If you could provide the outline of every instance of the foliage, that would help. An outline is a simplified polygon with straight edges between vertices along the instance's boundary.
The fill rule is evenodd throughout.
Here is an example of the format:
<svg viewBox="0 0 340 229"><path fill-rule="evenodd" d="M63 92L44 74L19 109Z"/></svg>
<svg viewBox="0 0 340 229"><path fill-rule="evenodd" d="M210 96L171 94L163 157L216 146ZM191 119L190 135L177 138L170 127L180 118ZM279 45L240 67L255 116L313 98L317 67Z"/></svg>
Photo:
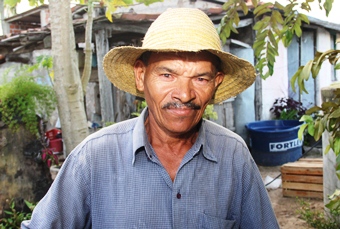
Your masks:
<svg viewBox="0 0 340 229"><path fill-rule="evenodd" d="M105 6L106 7L106 11L105 15L110 22L114 21L113 20L112 17L112 13L116 11L118 7L127 7L132 5L133 3L134 5L134 0L88 0L87 3L89 7L93 2L99 2L101 6ZM158 2L163 2L163 0L136 0L137 3L141 3L147 6L153 3ZM80 4L85 4L85 0L79 0ZM22 1L20 0L15 0L18 1ZM31 0L34 1L38 1L36 0Z"/></svg>
<svg viewBox="0 0 340 229"><path fill-rule="evenodd" d="M306 114L300 120L306 122L300 128L298 135L301 140L305 130L317 141L321 138L323 132L326 131L330 133L329 139L329 143L326 148L324 154L328 153L331 148L335 154L336 158L335 164L336 174L339 180L340 178L340 88L334 91L335 98L331 101L323 102L321 107L317 106L313 107L306 111ZM338 70L340 69L340 50L334 50L333 49L323 52L317 52L314 57L314 59L309 61L305 66L300 66L298 70L291 79L291 85L294 92L296 83L300 89L300 93L308 93L305 87L305 82L310 78L310 74L315 79L318 75L323 63L327 60ZM330 199L329 203L325 205L331 212L339 212L340 208L340 190L336 189L334 193L329 197ZM329 4L332 4L332 1L325 1ZM340 43L340 39L337 39L336 43Z"/></svg>
<svg viewBox="0 0 340 229"><path fill-rule="evenodd" d="M31 219L31 215L34 208L36 204L31 203L25 200L24 201L27 207L29 208L30 212L26 213L28 212L17 211L16 207L15 206L15 202L13 199L10 203L9 210L5 210L4 212L6 216L5 218L1 218L0 221L0 229L15 229L20 228L20 225L22 221Z"/></svg>
<svg viewBox="0 0 340 229"><path fill-rule="evenodd" d="M336 174L339 180L340 178L340 89L336 89L334 92L334 99L331 101L322 103L321 107L315 106L306 111L306 115L305 115L300 119L306 123L301 126L298 135L301 140L302 136L305 130L317 141L322 137L322 133L326 131L330 133L329 139L329 143L326 148L324 153L328 153L331 148L335 154L336 158L335 164ZM325 206L332 211L340 212L340 190L336 190L334 194L330 196L330 202Z"/></svg>
<svg viewBox="0 0 340 229"><path fill-rule="evenodd" d="M147 104L145 100L136 100L135 102L136 108L136 112L131 113L131 115L136 117L140 116L141 113L144 108L147 107Z"/></svg>
<svg viewBox="0 0 340 229"><path fill-rule="evenodd" d="M210 120L217 120L218 118L217 112L214 111L214 105L211 104L207 106L204 112L203 117L204 118Z"/></svg>
<svg viewBox="0 0 340 229"><path fill-rule="evenodd" d="M325 205L330 211L331 214L333 215L340 216L340 190L338 189L330 196L329 197L329 203Z"/></svg>
<svg viewBox="0 0 340 229"><path fill-rule="evenodd" d="M299 198L299 202L301 207L297 212L301 217L304 220L312 227L318 229L338 229L340 225L337 222L335 218L340 215L338 213L332 212L330 218L326 218L322 209L322 211L314 209L311 207L310 203L307 202Z"/></svg>
<svg viewBox="0 0 340 229"><path fill-rule="evenodd" d="M337 161L340 160L340 99L340 89L336 89L334 92L335 96L333 101L326 102L322 103L321 107L315 106L311 108L306 111L306 115L302 116L301 121L306 122L301 126L300 135L306 129L309 134L314 137L315 140L319 140L321 138L324 131L328 131L331 135L329 139L329 144L326 149L325 154L331 149L333 150L337 157ZM338 176L340 180L340 173Z"/></svg>
<svg viewBox="0 0 340 229"><path fill-rule="evenodd" d="M1 118L4 123L8 125L10 129L16 130L21 122L24 123L26 128L33 134L38 134L38 126L39 118L36 114L49 116L55 108L56 98L52 87L47 85L40 84L38 83L39 77L33 76L32 72L35 68L31 66L23 66L16 71L14 77L0 86L0 108Z"/></svg>
<svg viewBox="0 0 340 229"><path fill-rule="evenodd" d="M307 81L310 77L311 74L313 78L316 78L321 68L324 61L328 60L330 64L334 65L335 70L339 70L340 68L340 50L334 50L333 49L323 52L317 52L315 55L314 59L309 61L305 66L300 66L298 70L294 75L291 80L291 83L293 91L295 91L295 84L297 83L299 88L303 92L308 93L304 85L305 81ZM336 43L340 43L340 39L337 39Z"/></svg>
<svg viewBox="0 0 340 229"><path fill-rule="evenodd" d="M306 109L302 104L301 102L297 101L292 98L277 98L270 109L270 111L274 116L275 119L286 120L299 120L305 113Z"/></svg>
<svg viewBox="0 0 340 229"><path fill-rule="evenodd" d="M303 22L308 24L309 21L306 15L298 12L298 8L308 12L311 10L310 3L315 1L313 0L306 0L300 3L294 0L289 0L287 5L284 6L275 1L275 3L260 3L260 0L253 0L251 1L254 7L254 10L249 10L245 0L230 0L225 2L222 8L226 11L226 15L221 20L218 30L222 41L225 43L227 39L231 36L231 32L238 33L236 28L240 21L238 10L242 11L245 16L251 11L257 20L253 28L256 32L255 41L253 45L254 52L256 59L256 68L263 79L265 79L273 74L275 60L278 55L278 45L281 40L286 48L289 46L294 36L300 37L302 33L301 26ZM327 17L332 7L333 0L318 0L320 9L325 9Z"/></svg>

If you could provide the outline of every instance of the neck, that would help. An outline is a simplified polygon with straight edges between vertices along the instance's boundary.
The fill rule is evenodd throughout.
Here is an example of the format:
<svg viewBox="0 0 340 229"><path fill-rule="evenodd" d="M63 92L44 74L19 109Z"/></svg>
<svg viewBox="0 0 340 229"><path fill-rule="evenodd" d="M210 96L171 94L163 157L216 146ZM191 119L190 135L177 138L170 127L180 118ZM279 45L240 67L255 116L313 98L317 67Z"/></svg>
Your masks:
<svg viewBox="0 0 340 229"><path fill-rule="evenodd" d="M177 134L165 132L159 128L155 128L156 125L151 126L149 118L145 121L145 126L148 137L148 139L160 161L168 173L173 182L183 158L196 140L198 135L199 124L195 129L184 134Z"/></svg>

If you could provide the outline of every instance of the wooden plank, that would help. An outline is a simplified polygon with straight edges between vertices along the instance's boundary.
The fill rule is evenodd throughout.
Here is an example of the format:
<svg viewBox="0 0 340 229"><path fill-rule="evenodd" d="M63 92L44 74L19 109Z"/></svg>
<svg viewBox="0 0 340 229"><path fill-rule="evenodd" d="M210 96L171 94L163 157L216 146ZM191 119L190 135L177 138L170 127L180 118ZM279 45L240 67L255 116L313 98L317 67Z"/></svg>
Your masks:
<svg viewBox="0 0 340 229"><path fill-rule="evenodd" d="M282 181L289 182L293 182L310 183L323 184L323 176L304 176L300 175L284 174L283 172L282 177Z"/></svg>
<svg viewBox="0 0 340 229"><path fill-rule="evenodd" d="M294 162L290 162L282 165L282 167L289 167L294 166L292 167L302 165L306 167L306 166L310 165L311 166L317 166L322 167L323 163L321 161L317 160L306 160L308 159Z"/></svg>
<svg viewBox="0 0 340 229"><path fill-rule="evenodd" d="M287 163L281 166L281 168L293 168L297 167L306 168L319 168L319 169L323 168L323 163L318 162L304 161L299 161L301 162Z"/></svg>
<svg viewBox="0 0 340 229"><path fill-rule="evenodd" d="M310 162L319 163L323 163L323 159L321 158L300 158L297 162L297 163L300 162Z"/></svg>
<svg viewBox="0 0 340 229"><path fill-rule="evenodd" d="M281 168L281 173L292 174L309 175L323 175L323 171L322 169L314 168L307 168L309 169L300 168L294 167L296 168Z"/></svg>
<svg viewBox="0 0 340 229"><path fill-rule="evenodd" d="M303 162L299 162L301 163L288 163L281 166L281 173L294 174L303 174L318 175L322 175L323 173L323 165L319 163Z"/></svg>
<svg viewBox="0 0 340 229"><path fill-rule="evenodd" d="M283 196L286 197L297 197L310 198L314 198L323 199L323 193L321 192L306 191L296 190L283 190Z"/></svg>
<svg viewBox="0 0 340 229"><path fill-rule="evenodd" d="M108 35L106 31L104 30L100 30L95 33L96 47L97 60L98 68L98 75L100 95L101 111L101 115L103 123L108 122L113 122L115 121L114 112L114 106L113 93L112 84L105 75L102 64L102 61L104 56L109 50L109 46Z"/></svg>
<svg viewBox="0 0 340 229"><path fill-rule="evenodd" d="M323 185L321 184L302 183L292 182L287 182L283 181L282 184L282 189L300 190L317 191L322 192L323 190Z"/></svg>

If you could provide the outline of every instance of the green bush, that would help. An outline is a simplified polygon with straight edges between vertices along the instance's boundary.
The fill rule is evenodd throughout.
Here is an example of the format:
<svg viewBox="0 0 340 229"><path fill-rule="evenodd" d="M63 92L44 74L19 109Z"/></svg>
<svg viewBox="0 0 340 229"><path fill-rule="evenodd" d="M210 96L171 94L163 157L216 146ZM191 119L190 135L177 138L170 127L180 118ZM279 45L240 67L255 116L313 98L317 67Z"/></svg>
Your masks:
<svg viewBox="0 0 340 229"><path fill-rule="evenodd" d="M319 229L336 229L340 228L340 225L337 223L336 218L340 215L333 212L331 212L330 217L325 217L324 211L322 210L318 210L311 207L310 203L306 202L305 200L299 199L298 198L301 207L300 208L296 213L300 214L301 218L306 221L308 225L314 228Z"/></svg>
<svg viewBox="0 0 340 229"><path fill-rule="evenodd" d="M2 121L14 130L18 129L20 123L23 123L30 132L34 134L38 134L38 125L39 119L38 115L43 116L49 116L55 108L56 104L56 97L52 86L37 83L38 77L32 75L32 66L24 66L17 70L14 77L10 81L6 82L0 86L0 117Z"/></svg>
<svg viewBox="0 0 340 229"><path fill-rule="evenodd" d="M5 213L5 217L0 219L0 229L15 229L20 228L20 225L22 221L31 219L31 215L34 208L36 204L31 203L25 200L24 202L29 209L29 212L26 212L18 211L15 206L15 202L13 199L10 203L9 210L5 210L4 213Z"/></svg>

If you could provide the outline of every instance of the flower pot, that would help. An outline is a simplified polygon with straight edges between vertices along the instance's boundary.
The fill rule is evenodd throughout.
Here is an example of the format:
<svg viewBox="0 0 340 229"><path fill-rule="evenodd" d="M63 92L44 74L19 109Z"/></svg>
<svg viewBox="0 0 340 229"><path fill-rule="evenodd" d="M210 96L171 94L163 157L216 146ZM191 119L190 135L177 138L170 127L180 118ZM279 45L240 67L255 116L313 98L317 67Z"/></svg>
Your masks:
<svg viewBox="0 0 340 229"><path fill-rule="evenodd" d="M52 149L53 152L57 154L63 152L63 142L61 138L57 138L57 139L50 140L49 143L49 148Z"/></svg>
<svg viewBox="0 0 340 229"><path fill-rule="evenodd" d="M60 169L60 166L52 165L50 168L50 172L52 180L56 180L55 179Z"/></svg>

